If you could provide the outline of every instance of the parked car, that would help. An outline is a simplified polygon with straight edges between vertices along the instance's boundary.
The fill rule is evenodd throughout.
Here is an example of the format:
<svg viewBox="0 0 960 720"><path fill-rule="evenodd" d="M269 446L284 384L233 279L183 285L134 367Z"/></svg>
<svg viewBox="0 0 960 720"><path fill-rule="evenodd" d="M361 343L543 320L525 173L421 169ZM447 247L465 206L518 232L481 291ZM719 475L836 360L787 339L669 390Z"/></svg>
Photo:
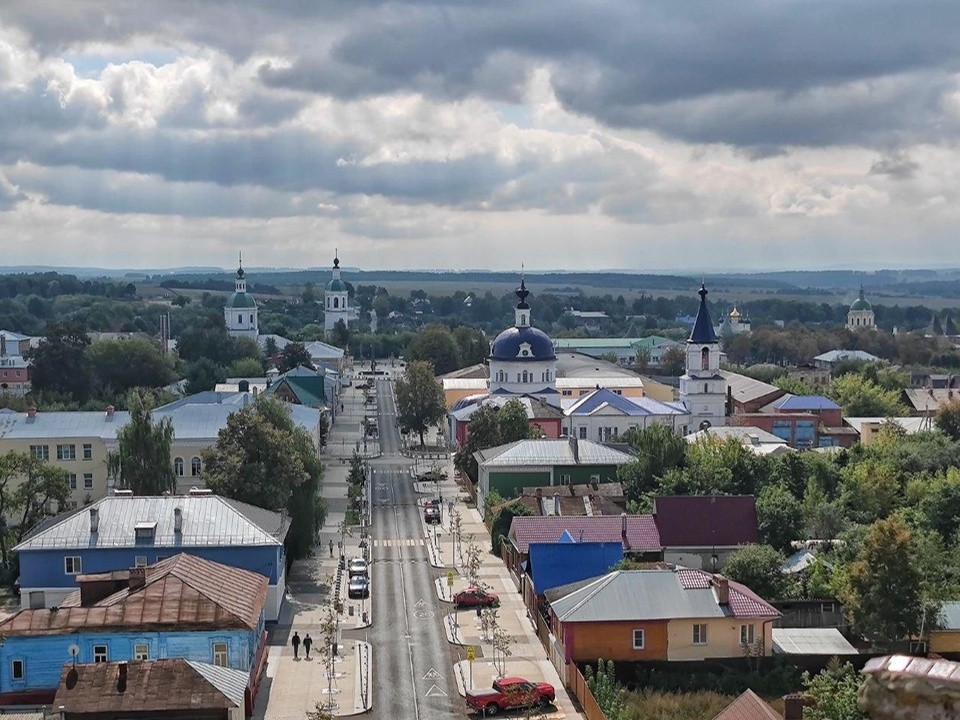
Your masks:
<svg viewBox="0 0 960 720"><path fill-rule="evenodd" d="M479 588L475 588L471 587L454 594L453 599L454 605L459 608L464 607L484 607L499 606L500 602L499 597L495 594L487 592Z"/></svg>
<svg viewBox="0 0 960 720"><path fill-rule="evenodd" d="M428 505L424 507L424 519L427 524L439 524L441 521L441 510L439 505Z"/></svg>
<svg viewBox="0 0 960 720"><path fill-rule="evenodd" d="M487 690L466 692L466 704L472 709L484 713L484 717L495 715L503 710L537 707L545 708L553 704L555 697L555 689L551 684L543 682L532 682L520 677L508 677L494 680L492 688Z"/></svg>
<svg viewBox="0 0 960 720"><path fill-rule="evenodd" d="M369 597L369 578L365 575L357 575L350 578L348 589L348 598L353 599L360 599Z"/></svg>
<svg viewBox="0 0 960 720"><path fill-rule="evenodd" d="M365 558L353 558L349 564L349 577L352 578L356 576L368 576L368 564Z"/></svg>

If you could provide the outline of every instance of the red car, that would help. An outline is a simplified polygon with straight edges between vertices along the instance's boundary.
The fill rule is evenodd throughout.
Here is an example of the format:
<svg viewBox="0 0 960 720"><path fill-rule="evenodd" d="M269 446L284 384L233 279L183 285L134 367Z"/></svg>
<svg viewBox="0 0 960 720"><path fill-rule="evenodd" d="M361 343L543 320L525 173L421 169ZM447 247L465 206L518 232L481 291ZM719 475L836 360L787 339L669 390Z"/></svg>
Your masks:
<svg viewBox="0 0 960 720"><path fill-rule="evenodd" d="M483 713L485 717L495 715L504 710L532 707L548 708L556 699L554 686L544 682L533 682L517 677L508 677L495 680L491 689L480 691L466 691L466 704L472 709Z"/></svg>
<svg viewBox="0 0 960 720"><path fill-rule="evenodd" d="M453 595L453 601L456 607L484 607L499 606L500 602L499 598L496 594L490 593L478 588L468 588Z"/></svg>

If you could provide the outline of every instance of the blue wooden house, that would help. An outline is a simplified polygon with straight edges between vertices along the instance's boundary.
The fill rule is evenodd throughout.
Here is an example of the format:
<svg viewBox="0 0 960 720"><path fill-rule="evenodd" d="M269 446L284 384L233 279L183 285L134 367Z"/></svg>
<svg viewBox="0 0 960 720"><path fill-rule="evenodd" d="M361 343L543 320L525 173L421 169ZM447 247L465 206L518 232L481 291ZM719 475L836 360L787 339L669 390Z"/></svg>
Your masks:
<svg viewBox="0 0 960 720"><path fill-rule="evenodd" d="M266 611L267 621L276 621L285 593L286 558L284 544L290 519L278 513L214 495L207 489L195 489L185 496L148 497L119 493L104 498L87 507L47 520L13 550L19 554L21 608L48 608L62 604L64 598L76 589L76 576L146 566L183 552L215 562L259 573L267 578L269 583Z"/></svg>
<svg viewBox="0 0 960 720"><path fill-rule="evenodd" d="M252 699L267 665L265 615L268 582L265 576L180 553L151 566L97 574L83 574L77 578L79 586L56 607L23 610L0 624L0 633L6 640L0 647L0 704L49 703L56 691L64 665L175 658L230 668L247 673L249 694Z"/></svg>

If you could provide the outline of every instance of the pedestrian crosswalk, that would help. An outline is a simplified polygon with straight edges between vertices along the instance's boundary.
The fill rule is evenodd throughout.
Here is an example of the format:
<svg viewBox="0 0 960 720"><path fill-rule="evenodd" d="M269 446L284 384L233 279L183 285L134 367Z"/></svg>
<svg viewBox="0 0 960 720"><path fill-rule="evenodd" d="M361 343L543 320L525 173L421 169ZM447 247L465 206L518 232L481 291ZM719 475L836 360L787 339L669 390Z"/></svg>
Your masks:
<svg viewBox="0 0 960 720"><path fill-rule="evenodd" d="M423 546L427 543L424 538L401 538L397 539L391 539L373 540L373 547L406 547Z"/></svg>

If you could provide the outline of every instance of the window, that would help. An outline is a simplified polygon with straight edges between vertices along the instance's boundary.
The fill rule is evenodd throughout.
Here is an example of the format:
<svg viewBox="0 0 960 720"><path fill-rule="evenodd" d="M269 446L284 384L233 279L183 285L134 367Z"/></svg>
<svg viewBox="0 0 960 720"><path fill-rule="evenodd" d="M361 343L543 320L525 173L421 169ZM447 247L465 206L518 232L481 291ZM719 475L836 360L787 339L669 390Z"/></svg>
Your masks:
<svg viewBox="0 0 960 720"><path fill-rule="evenodd" d="M149 645L146 643L137 643L134 647L134 660L149 660Z"/></svg>
<svg viewBox="0 0 960 720"><path fill-rule="evenodd" d="M749 625L740 625L740 641L741 645L749 645L754 643L755 639L755 626L751 624Z"/></svg>
<svg viewBox="0 0 960 720"><path fill-rule="evenodd" d="M108 662L108 649L106 644L93 645L93 663L103 663Z"/></svg>
<svg viewBox="0 0 960 720"><path fill-rule="evenodd" d="M707 644L707 624L693 624L693 645L703 645Z"/></svg>
<svg viewBox="0 0 960 720"><path fill-rule="evenodd" d="M633 629L633 649L644 649L644 642L645 638L643 629Z"/></svg>
<svg viewBox="0 0 960 720"><path fill-rule="evenodd" d="M333 306L336 310L339 306L339 299L336 297L334 297L333 300Z"/></svg>
<svg viewBox="0 0 960 720"><path fill-rule="evenodd" d="M147 566L147 556L143 555L135 555L135 561L134 565L136 568L145 567Z"/></svg>
<svg viewBox="0 0 960 720"><path fill-rule="evenodd" d="M582 439L586 439L587 437L587 427L582 425L579 429L579 438Z"/></svg>
<svg viewBox="0 0 960 720"><path fill-rule="evenodd" d="M88 490L93 488L93 473L83 473L83 479L84 489Z"/></svg>
<svg viewBox="0 0 960 720"><path fill-rule="evenodd" d="M562 396L570 396L572 395L572 391L568 390L562 390Z"/></svg>
<svg viewBox="0 0 960 720"><path fill-rule="evenodd" d="M76 459L75 445L71 444L57 444L57 459L63 461L71 461Z"/></svg>
<svg viewBox="0 0 960 720"><path fill-rule="evenodd" d="M561 474L560 479L561 484L564 485L569 485L571 482L571 478L570 474Z"/></svg>
<svg viewBox="0 0 960 720"><path fill-rule="evenodd" d="M80 556L66 556L64 559L65 573L69 575L74 575L82 573L82 561Z"/></svg>
<svg viewBox="0 0 960 720"><path fill-rule="evenodd" d="M710 362L709 358L710 354L708 347L704 347L701 352L701 370L709 370Z"/></svg>
<svg viewBox="0 0 960 720"><path fill-rule="evenodd" d="M202 468L202 465L200 457L194 456L191 460L191 476L196 477L200 476Z"/></svg>
<svg viewBox="0 0 960 720"><path fill-rule="evenodd" d="M44 460L49 460L49 445L30 445L30 452L33 457Z"/></svg>
<svg viewBox="0 0 960 720"><path fill-rule="evenodd" d="M77 475L74 473L69 473L67 477L68 477L68 481L70 489L75 490L77 489Z"/></svg>
<svg viewBox="0 0 960 720"><path fill-rule="evenodd" d="M174 465L175 475L179 477L184 477L184 461L182 457L176 457L174 460Z"/></svg>
<svg viewBox="0 0 960 720"><path fill-rule="evenodd" d="M250 323L253 324L254 322L254 316L252 313L250 316Z"/></svg>
<svg viewBox="0 0 960 720"><path fill-rule="evenodd" d="M83 444L83 460L92 460L92 444Z"/></svg>
<svg viewBox="0 0 960 720"><path fill-rule="evenodd" d="M213 664L219 666L224 667L228 667L228 648L227 643L214 643L213 648Z"/></svg>
<svg viewBox="0 0 960 720"><path fill-rule="evenodd" d="M20 659L11 661L11 676L14 681L20 681L24 680L25 674L25 668L24 661Z"/></svg>
<svg viewBox="0 0 960 720"><path fill-rule="evenodd" d="M708 383L704 383L704 391L703 389L704 394L708 394L709 392L709 385Z"/></svg>

